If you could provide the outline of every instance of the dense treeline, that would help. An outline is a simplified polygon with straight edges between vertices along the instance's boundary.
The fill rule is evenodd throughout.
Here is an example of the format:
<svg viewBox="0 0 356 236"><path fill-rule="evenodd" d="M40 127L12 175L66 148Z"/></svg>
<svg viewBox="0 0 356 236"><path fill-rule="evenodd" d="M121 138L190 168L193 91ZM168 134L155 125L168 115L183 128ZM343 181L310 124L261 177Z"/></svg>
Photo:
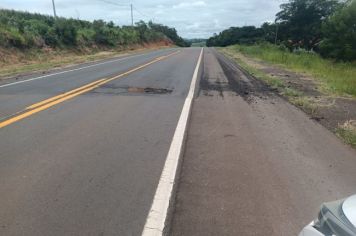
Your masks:
<svg viewBox="0 0 356 236"><path fill-rule="evenodd" d="M147 24L143 21L139 22L134 26L125 26L121 27L117 26L112 22L107 22L100 20L96 20L92 22L82 20L61 18L63 17L56 18L49 16L11 10L6 10L0 9L0 46L5 47L12 47L24 49L50 47L54 48L73 47L83 47L102 46L109 47L122 46L136 44L151 43L165 40L170 41L179 46L189 46L177 33L175 29L151 22Z"/></svg>
<svg viewBox="0 0 356 236"><path fill-rule="evenodd" d="M171 28L167 26L165 26L161 24L155 24L151 22L149 22L148 25L150 28L157 32L161 32L162 33L172 40L177 46L184 47L188 47L190 46L190 42L187 41L182 38L178 35L176 30L175 28Z"/></svg>
<svg viewBox="0 0 356 236"><path fill-rule="evenodd" d="M187 40L190 44L191 47L205 47L206 45L206 43L207 39L199 38L195 38L191 39L187 39Z"/></svg>
<svg viewBox="0 0 356 236"><path fill-rule="evenodd" d="M233 27L223 31L219 34L212 37L207 41L207 46L226 46L234 44L253 44L259 42L268 42L278 44L291 50L300 49L311 50L319 53L323 56L333 58L345 60L356 60L356 0L339 1L337 0L289 0L289 2L281 5L281 11L276 15L276 19L274 23L265 23L260 27L249 26L241 27Z"/></svg>
<svg viewBox="0 0 356 236"><path fill-rule="evenodd" d="M226 30L222 31L219 35L215 35L207 40L207 46L226 46L236 44L250 44L263 40L264 34L263 30L261 28L257 28L254 26L245 26L243 27L232 27Z"/></svg>

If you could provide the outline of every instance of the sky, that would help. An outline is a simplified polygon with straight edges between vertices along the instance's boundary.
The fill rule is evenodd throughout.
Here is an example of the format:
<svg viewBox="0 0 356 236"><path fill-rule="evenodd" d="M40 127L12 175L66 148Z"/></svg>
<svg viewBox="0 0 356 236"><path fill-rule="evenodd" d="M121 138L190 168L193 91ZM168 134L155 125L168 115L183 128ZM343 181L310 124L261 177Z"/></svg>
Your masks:
<svg viewBox="0 0 356 236"><path fill-rule="evenodd" d="M156 23L160 23L177 29L179 35L185 38L207 38L228 28L234 26L239 26L252 25L259 26L265 22L270 22L274 21L275 15L279 10L279 5L288 0L184 0L180 1L174 0L90 0L55 0L57 13L58 16L77 18L87 20L102 19L106 21L112 21L118 25L126 25L131 24L130 4L133 3L133 13L135 22L142 20L147 21L151 20ZM48 14L53 14L52 4L52 0L0 0L0 8L13 9Z"/></svg>

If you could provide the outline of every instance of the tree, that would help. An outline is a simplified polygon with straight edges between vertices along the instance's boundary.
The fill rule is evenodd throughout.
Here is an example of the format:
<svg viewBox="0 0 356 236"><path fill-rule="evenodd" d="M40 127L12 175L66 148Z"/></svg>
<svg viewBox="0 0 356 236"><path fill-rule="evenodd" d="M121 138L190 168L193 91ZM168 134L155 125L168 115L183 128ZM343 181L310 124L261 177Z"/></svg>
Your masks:
<svg viewBox="0 0 356 236"><path fill-rule="evenodd" d="M226 46L234 44L252 44L263 40L264 31L260 28L256 28L255 26L246 26L242 27L232 27L226 30L222 31L219 35L215 35L207 40L207 46Z"/></svg>
<svg viewBox="0 0 356 236"><path fill-rule="evenodd" d="M152 29L157 32L160 32L167 36L170 40L178 46L185 47L189 47L190 45L191 44L179 36L176 30L176 29L165 26L160 24L156 24L150 21L148 24L148 26Z"/></svg>
<svg viewBox="0 0 356 236"><path fill-rule="evenodd" d="M275 43L277 31L278 31L278 25L275 23L269 23L265 22L267 23L262 24L261 28L263 32L264 37L263 35L265 41L272 43Z"/></svg>
<svg viewBox="0 0 356 236"><path fill-rule="evenodd" d="M324 38L320 45L320 53L324 56L345 60L356 60L356 0L348 1L345 6L338 11L327 19L323 24L322 31Z"/></svg>
<svg viewBox="0 0 356 236"><path fill-rule="evenodd" d="M75 46L76 45L77 33L77 28L76 28L74 23L73 20L58 19L55 24L55 30L61 42L65 45L71 46Z"/></svg>
<svg viewBox="0 0 356 236"><path fill-rule="evenodd" d="M322 21L332 14L340 5L339 1L335 0L291 0L287 3L283 4L280 6L282 10L276 15L276 19L279 23L280 32L279 34L282 40L291 42L291 47L300 47L308 49L315 49L318 44L321 40L321 29Z"/></svg>

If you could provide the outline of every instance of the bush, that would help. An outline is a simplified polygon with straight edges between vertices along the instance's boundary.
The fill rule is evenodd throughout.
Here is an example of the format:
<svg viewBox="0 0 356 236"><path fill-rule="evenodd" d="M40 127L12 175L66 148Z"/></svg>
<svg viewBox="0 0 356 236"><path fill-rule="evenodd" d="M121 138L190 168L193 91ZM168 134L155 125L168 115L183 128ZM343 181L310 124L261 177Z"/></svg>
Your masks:
<svg viewBox="0 0 356 236"><path fill-rule="evenodd" d="M6 32L5 33L5 42L10 46L21 48L23 48L27 46L26 40L22 34L17 30L13 28L11 28Z"/></svg>
<svg viewBox="0 0 356 236"><path fill-rule="evenodd" d="M89 46L94 44L95 42L94 37L95 39L95 31L93 29L87 28L82 28L84 29L79 29L77 33L77 40L76 40L79 45Z"/></svg>
<svg viewBox="0 0 356 236"><path fill-rule="evenodd" d="M51 47L55 47L59 45L59 41L58 36L54 28L50 28L46 33L47 34L43 35L43 38L45 42L45 44Z"/></svg>
<svg viewBox="0 0 356 236"><path fill-rule="evenodd" d="M148 43L162 40L166 41L168 36L172 41L181 46L185 46L185 41L177 35L176 29L165 26L151 23L139 22L135 27L118 27L112 22L107 23L101 20L97 20L92 23L88 21L60 18L54 18L50 16L10 10L0 10L0 45L4 47L31 48L40 48L45 46L56 47L66 47L85 46L94 46L94 44L105 46L114 47L120 45L127 45L141 43Z"/></svg>
<svg viewBox="0 0 356 236"><path fill-rule="evenodd" d="M76 44L77 34L77 30L72 21L71 20L67 21L68 20L59 19L55 24L55 30L57 35L61 42L65 45L71 46L75 46Z"/></svg>
<svg viewBox="0 0 356 236"><path fill-rule="evenodd" d="M36 35L42 36L40 35L45 35L49 29L49 26L45 23L41 21L33 19L30 20L22 22L23 26L23 31L26 32L30 32Z"/></svg>

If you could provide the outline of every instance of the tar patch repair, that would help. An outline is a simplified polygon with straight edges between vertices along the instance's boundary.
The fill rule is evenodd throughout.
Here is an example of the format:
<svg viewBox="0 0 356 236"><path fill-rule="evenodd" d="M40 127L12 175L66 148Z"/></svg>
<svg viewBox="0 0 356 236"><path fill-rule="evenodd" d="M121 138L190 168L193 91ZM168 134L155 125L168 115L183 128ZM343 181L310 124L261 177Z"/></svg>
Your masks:
<svg viewBox="0 0 356 236"><path fill-rule="evenodd" d="M170 94L174 91L172 89L164 88L143 87L137 87L121 86L117 86L110 84L106 84L92 91L92 93L102 94L113 95L137 95L141 94L154 95L159 95Z"/></svg>

